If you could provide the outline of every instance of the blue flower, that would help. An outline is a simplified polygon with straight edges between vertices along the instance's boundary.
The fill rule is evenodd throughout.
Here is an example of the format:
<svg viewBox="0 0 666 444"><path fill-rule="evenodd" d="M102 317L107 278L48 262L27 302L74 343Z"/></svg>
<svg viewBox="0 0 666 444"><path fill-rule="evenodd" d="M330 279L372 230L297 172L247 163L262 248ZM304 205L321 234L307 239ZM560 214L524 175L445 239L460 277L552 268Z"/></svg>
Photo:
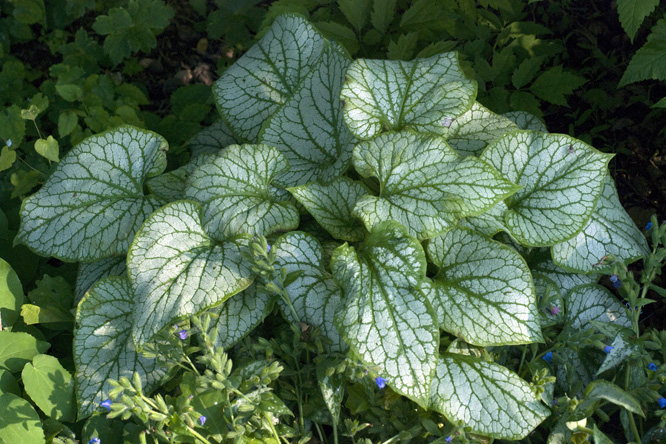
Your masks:
<svg viewBox="0 0 666 444"><path fill-rule="evenodd" d="M605 345L603 349L608 355L614 348L614 347L606 345L606 347Z"/></svg>
<svg viewBox="0 0 666 444"><path fill-rule="evenodd" d="M657 371L658 368L657 365L651 362L648 366L649 370L653 371Z"/></svg>
<svg viewBox="0 0 666 444"><path fill-rule="evenodd" d="M188 335L188 334L187 330L182 330L179 332L179 336L181 340L183 340L187 339Z"/></svg>
<svg viewBox="0 0 666 444"><path fill-rule="evenodd" d="M88 444L100 444L101 442L101 440L97 437L92 437L94 438L90 439Z"/></svg>
<svg viewBox="0 0 666 444"><path fill-rule="evenodd" d="M613 284L613 285L615 288L619 288L621 285L621 281L616 274L614 274L610 276L609 279Z"/></svg>
<svg viewBox="0 0 666 444"><path fill-rule="evenodd" d="M381 377L377 377L375 380L376 383L379 389L383 389L386 385L386 381L385 379Z"/></svg>
<svg viewBox="0 0 666 444"><path fill-rule="evenodd" d="M9 148L10 147L14 144L13 143L11 139L7 139L6 144Z"/></svg>
<svg viewBox="0 0 666 444"><path fill-rule="evenodd" d="M614 274L609 277L609 280L614 283L618 281L618 276L615 274Z"/></svg>
<svg viewBox="0 0 666 444"><path fill-rule="evenodd" d="M202 415L202 416L199 417L199 422L201 425L202 426L204 425L207 419L206 417Z"/></svg>
<svg viewBox="0 0 666 444"><path fill-rule="evenodd" d="M662 397L661 396L658 400L659 405L662 409L666 407L666 398Z"/></svg>
<svg viewBox="0 0 666 444"><path fill-rule="evenodd" d="M271 247L269 244L267 247L267 252L270 252L271 248Z"/></svg>
<svg viewBox="0 0 666 444"><path fill-rule="evenodd" d="M648 231L652 228L653 225L652 222L648 222L645 227L645 230Z"/></svg>
<svg viewBox="0 0 666 444"><path fill-rule="evenodd" d="M445 442L450 443L451 443L453 438L451 437L453 436L447 436L445 440Z"/></svg>
<svg viewBox="0 0 666 444"><path fill-rule="evenodd" d="M99 404L101 405L100 406L107 409L107 411L110 411L112 409L110 408L112 403L111 399L108 399Z"/></svg>
<svg viewBox="0 0 666 444"><path fill-rule="evenodd" d="M549 363L552 363L553 358L553 354L552 351L548 351L542 358L542 359Z"/></svg>

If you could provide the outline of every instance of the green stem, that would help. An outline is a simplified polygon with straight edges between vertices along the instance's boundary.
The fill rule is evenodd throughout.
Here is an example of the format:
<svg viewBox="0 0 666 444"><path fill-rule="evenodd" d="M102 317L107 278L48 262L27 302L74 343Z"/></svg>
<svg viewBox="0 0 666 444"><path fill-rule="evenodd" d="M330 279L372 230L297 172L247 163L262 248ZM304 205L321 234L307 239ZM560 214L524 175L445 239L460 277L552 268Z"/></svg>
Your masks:
<svg viewBox="0 0 666 444"><path fill-rule="evenodd" d="M632 412L627 411L631 429L634 435L634 439L637 443L641 443L642 439L639 432ZM627 368L625 371L625 391L629 392L629 371Z"/></svg>
<svg viewBox="0 0 666 444"><path fill-rule="evenodd" d="M527 350L527 345L523 346L523 351L521 359L517 373L519 375L521 375L522 366L523 366Z"/></svg>

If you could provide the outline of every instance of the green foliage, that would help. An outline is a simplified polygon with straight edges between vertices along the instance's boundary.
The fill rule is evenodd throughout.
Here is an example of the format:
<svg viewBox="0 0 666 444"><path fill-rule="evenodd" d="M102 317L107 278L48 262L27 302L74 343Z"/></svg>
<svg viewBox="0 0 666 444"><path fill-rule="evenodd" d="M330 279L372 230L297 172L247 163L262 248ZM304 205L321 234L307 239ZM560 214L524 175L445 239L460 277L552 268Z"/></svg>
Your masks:
<svg viewBox="0 0 666 444"><path fill-rule="evenodd" d="M169 24L169 20L173 17L174 11L161 0L129 0L126 8L110 8L108 15L99 15L92 27L98 34L106 36L104 42L104 51L110 58L115 66L134 52L141 51L148 52L156 46L156 36Z"/></svg>

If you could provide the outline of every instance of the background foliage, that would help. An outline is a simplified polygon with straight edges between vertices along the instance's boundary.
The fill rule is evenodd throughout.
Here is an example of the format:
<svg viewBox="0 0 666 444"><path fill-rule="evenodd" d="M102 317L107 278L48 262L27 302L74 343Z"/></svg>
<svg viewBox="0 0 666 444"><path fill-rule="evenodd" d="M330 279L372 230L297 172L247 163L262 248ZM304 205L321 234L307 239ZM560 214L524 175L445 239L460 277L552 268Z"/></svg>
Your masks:
<svg viewBox="0 0 666 444"><path fill-rule="evenodd" d="M0 406L14 406L35 421L43 420L47 439L65 440L82 433L84 425L73 423L69 409L33 391L41 377L61 400L71 395L73 313L77 265L37 256L21 245L13 246L21 200L41 185L63 155L84 138L125 123L155 131L169 140L168 169L176 169L191 157L187 141L216 118L210 85L264 33L279 14L295 11L311 20L326 37L339 41L353 57L407 60L451 50L459 51L465 72L479 83L478 101L496 112L528 111L544 119L550 131L571 134L603 151L617 154L611 164L623 204L641 228L655 211L663 219L666 181L662 168L666 163L664 122L666 7L657 0L617 1L616 8L607 2L492 0L363 0L191 1L139 0L11 0L0 4L0 258L2 302L21 299L19 306L0 305L3 321L16 317L26 353L0 369ZM435 423L428 417L414 417L399 397L380 398L350 365L341 372L360 377L350 390L344 406L370 424L391 423L389 431L406 434L418 422L427 429ZM291 333L273 335L281 321L273 318L257 336L270 338L240 351L244 357L278 356L295 367L310 345L291 342ZM661 303L645 306L641 329L660 328L666 309ZM135 424L88 425L84 427L114 428L129 437L138 436ZM664 331L654 331L650 339L660 351ZM280 398L289 399L289 384L275 388ZM349 423L349 434L365 425ZM625 439L618 429L617 442Z"/></svg>

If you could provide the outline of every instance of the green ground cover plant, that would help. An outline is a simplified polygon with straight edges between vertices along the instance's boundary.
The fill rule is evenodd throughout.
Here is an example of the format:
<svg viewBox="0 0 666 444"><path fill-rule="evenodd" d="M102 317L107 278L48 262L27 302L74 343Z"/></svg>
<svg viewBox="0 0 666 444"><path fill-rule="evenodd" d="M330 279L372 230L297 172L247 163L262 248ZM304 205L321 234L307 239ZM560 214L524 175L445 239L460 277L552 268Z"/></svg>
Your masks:
<svg viewBox="0 0 666 444"><path fill-rule="evenodd" d="M184 88L171 97L176 113L163 117L141 110L147 103L145 90L98 71L113 66L132 76L132 54L154 48L157 36L175 15L172 6L158 0L132 1L105 8L93 3L66 10L72 21L91 10L91 26L100 37L96 63L76 71L76 64L61 63L62 81L45 80L30 101L6 87L2 92L8 119L19 133L3 151L5 191L15 202L43 182L19 207L2 204L0 232L7 247L0 262L0 441L38 443L229 442L438 442L660 442L666 421L663 391L665 350L663 330L644 326L640 315L666 294L658 281L666 255L666 226L655 217L641 231L622 207L608 165L612 157L569 135L549 133L543 121L513 100L493 112L493 83L513 97L521 89L494 77L484 80L462 45L428 44L443 18L432 19L415 38L400 34L429 2L373 2L365 19L352 2L301 3L299 14L290 13L296 2L216 5L239 20L225 24L205 2L190 1L209 37L229 39L248 51L224 71L207 94L202 84ZM516 3L466 5L447 6L468 15L470 29L482 30L479 17L510 30L523 12ZM24 32L54 28L55 11L37 2L5 7ZM498 32L466 50L504 41L497 53L526 55L524 35ZM352 27L358 48L334 33L343 20ZM566 86L558 98L570 94L580 82L560 71L555 77ZM129 11L155 14L157 21L126 20ZM539 64L532 79L555 75ZM99 122L91 109L97 106L108 114ZM261 37L251 48L246 38L255 31ZM62 125L58 139L43 129ZM219 111L212 122L208 95ZM167 128L183 121L183 135ZM380 26L386 34L367 45ZM532 85L527 94L544 101ZM13 29L4 42L21 34ZM76 110L52 105L66 102ZM128 95L145 101L126 102Z"/></svg>

